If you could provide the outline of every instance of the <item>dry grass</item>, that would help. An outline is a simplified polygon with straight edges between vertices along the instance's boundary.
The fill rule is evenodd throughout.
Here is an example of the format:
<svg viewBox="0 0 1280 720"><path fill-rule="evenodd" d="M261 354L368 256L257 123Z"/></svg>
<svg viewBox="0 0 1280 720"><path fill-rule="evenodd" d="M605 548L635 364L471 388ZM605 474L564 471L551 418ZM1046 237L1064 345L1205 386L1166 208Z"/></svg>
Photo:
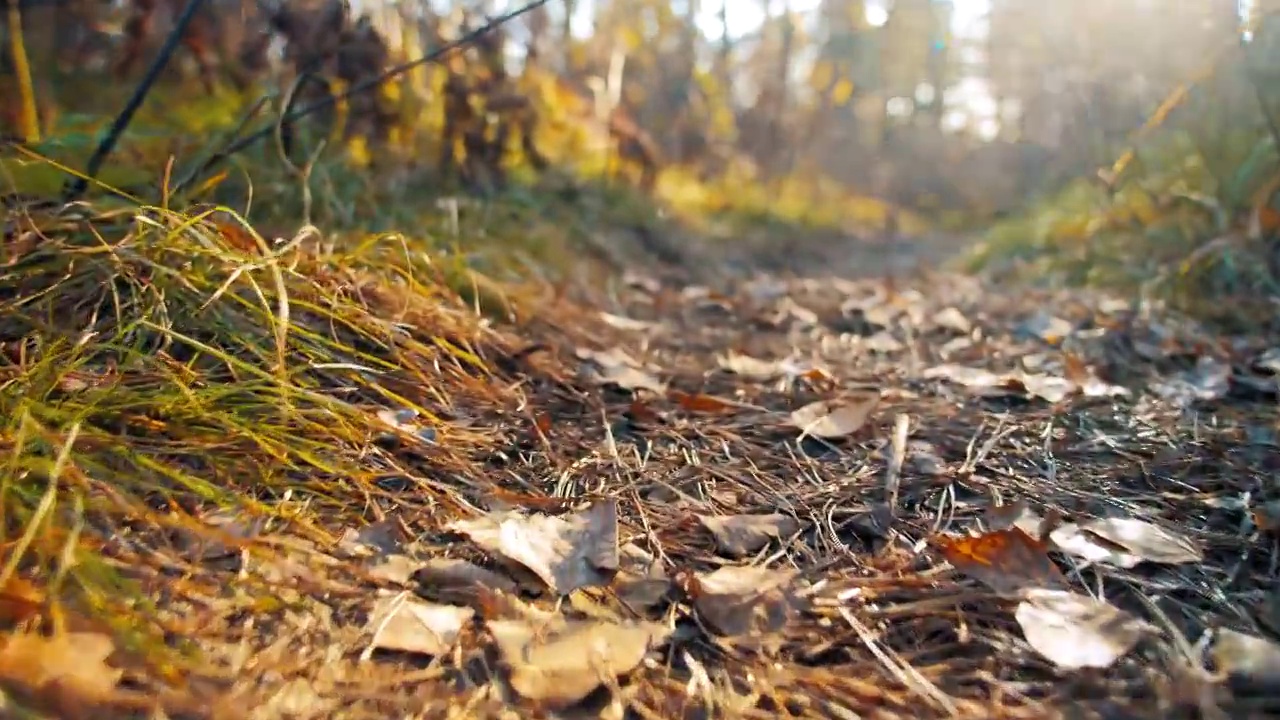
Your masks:
<svg viewBox="0 0 1280 720"><path fill-rule="evenodd" d="M540 612L613 626L647 619L666 635L621 679L592 665L581 644L563 650L580 673L603 672L602 687L561 717L1211 717L1261 717L1276 710L1275 696L1231 692L1183 650L1207 629L1228 626L1264 635L1276 584L1273 539L1250 524L1241 496L1273 500L1274 449L1258 433L1276 428L1275 402L1221 396L1184 408L1151 397L1145 383L1172 373L1178 360L1142 361L1130 349L1147 325L1084 294L1044 296L940 276L861 282L730 283L708 299L668 286L560 293L546 283L486 284L506 309L498 319L478 317L456 289L480 277L456 266L446 271L412 242L389 237L319 253L310 234L270 244L233 220L144 208L105 214L84 208L8 216L0 306L3 529L0 620L16 629L75 630L112 637L121 682L45 681L73 662L62 652L41 681L0 651L7 710L71 717L142 717L158 704L172 717L551 717L556 687L513 678L520 664L494 646L494 620L534 623ZM1123 514L1175 527L1205 548L1202 564L1070 571L1071 582L1155 623L1160 630L1108 670L1059 670L1029 648L1012 616L1017 598L984 589L950 569L933 547L940 533L971 527L995 498L1024 498L1075 517ZM627 602L610 571L559 596L463 534L454 523L533 511L554 513L607 498L616 507L618 544L650 552L666 595L651 605ZM920 375L941 360L1005 369L1038 356L1052 369L1062 351L1014 332L1036 306L1080 322L1078 354L1135 389L1136 399L982 400ZM443 653L370 653L369 618L381 589L475 611ZM881 408L849 438L806 439L786 421L792 409L868 386L881 390ZM736 591L750 630L731 638L715 629L707 571L752 565L798 574L777 594ZM579 348L627 349L679 392L639 398L595 381L574 355ZM733 558L697 517L780 513L795 521L794 530ZM722 372L715 357L731 349L760 358L821 360L828 372L764 381ZM486 581L450 588L420 571L448 557L492 570ZM897 414L908 417L911 439L887 505L890 430ZM982 330L963 345L930 317L953 305ZM874 352L856 337L877 333L876 312L902 347ZM1166 318L1173 340L1200 354L1218 352ZM385 414L415 410L417 428L391 428ZM1271 340L1255 336L1229 350L1237 360ZM595 554L609 555L607 538L576 535ZM398 557L418 572L388 573L385 565ZM653 323L610 323L600 310ZM365 558L347 531L379 548Z"/></svg>

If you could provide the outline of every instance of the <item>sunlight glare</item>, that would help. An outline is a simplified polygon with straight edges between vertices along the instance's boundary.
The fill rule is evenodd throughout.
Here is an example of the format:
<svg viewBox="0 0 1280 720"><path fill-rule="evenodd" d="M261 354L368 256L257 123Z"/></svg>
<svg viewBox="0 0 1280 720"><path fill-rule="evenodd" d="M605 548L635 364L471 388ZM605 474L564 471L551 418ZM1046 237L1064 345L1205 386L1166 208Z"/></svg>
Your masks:
<svg viewBox="0 0 1280 720"><path fill-rule="evenodd" d="M889 13L887 8L882 5L874 4L868 4L865 9L865 18L867 23L872 27L882 27L887 23Z"/></svg>

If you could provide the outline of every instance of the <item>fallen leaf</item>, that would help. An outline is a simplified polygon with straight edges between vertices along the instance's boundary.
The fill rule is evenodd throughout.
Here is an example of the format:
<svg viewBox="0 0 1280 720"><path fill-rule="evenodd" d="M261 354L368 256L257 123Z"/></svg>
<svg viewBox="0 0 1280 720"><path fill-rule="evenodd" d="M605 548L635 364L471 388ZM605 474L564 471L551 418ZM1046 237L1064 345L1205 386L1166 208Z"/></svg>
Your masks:
<svg viewBox="0 0 1280 720"><path fill-rule="evenodd" d="M642 290L650 294L659 294L662 288L660 281L650 276L641 275L628 269L624 274L622 279L625 284L630 287Z"/></svg>
<svg viewBox="0 0 1280 720"><path fill-rule="evenodd" d="M887 331L881 331L860 340L860 345L868 350L874 352L887 354L901 351L907 346Z"/></svg>
<svg viewBox="0 0 1280 720"><path fill-rule="evenodd" d="M496 513L479 519L455 521L447 528L465 535L484 550L519 564L533 573L554 592L562 595L582 587L606 585L618 567L617 518L616 500L608 500L595 503L583 511L566 516L524 515L514 512Z"/></svg>
<svg viewBox="0 0 1280 720"><path fill-rule="evenodd" d="M603 385L614 385L627 390L648 390L660 394L665 392L667 386L647 370L640 363L623 351L617 348L606 351L595 351L579 347L577 356L588 363L585 373L592 380Z"/></svg>
<svg viewBox="0 0 1280 720"><path fill-rule="evenodd" d="M1038 513L1031 509L1025 499L1019 499L1010 504L988 506L984 513L983 518L985 528L989 531L1005 530L1015 526L1033 539L1037 538L1041 518Z"/></svg>
<svg viewBox="0 0 1280 720"><path fill-rule="evenodd" d="M1131 518L1104 518L1079 524L1067 523L1053 530L1049 536L1054 546L1063 551L1093 562L1101 562L1124 568L1131 568L1144 561L1166 564L1178 564L1202 561L1202 551L1188 539L1151 523Z"/></svg>
<svg viewBox="0 0 1280 720"><path fill-rule="evenodd" d="M1275 375L1280 375L1280 348L1270 348L1259 355L1252 361L1251 365L1254 370Z"/></svg>
<svg viewBox="0 0 1280 720"><path fill-rule="evenodd" d="M605 368L595 374L596 381L603 385L615 385L623 389L631 391L643 389L660 394L666 391L666 384L653 375L642 370L628 366L614 366Z"/></svg>
<svg viewBox="0 0 1280 720"><path fill-rule="evenodd" d="M1268 533L1280 533L1280 500L1273 500L1255 506L1250 513L1251 518L1258 529Z"/></svg>
<svg viewBox="0 0 1280 720"><path fill-rule="evenodd" d="M1143 635L1153 631L1148 624L1105 602L1064 590L1036 588L1023 591L1024 600L1015 610L1015 617L1031 647L1060 668L1075 669L1086 667L1106 668L1129 651Z"/></svg>
<svg viewBox="0 0 1280 720"><path fill-rule="evenodd" d="M609 313L601 311L600 316L605 322L613 327L621 330L638 332L651 330L658 327L657 323L639 320Z"/></svg>
<svg viewBox="0 0 1280 720"><path fill-rule="evenodd" d="M587 697L608 679L613 680L634 670L651 650L664 644L670 632L666 627L650 622L620 623L589 620L561 621L540 625L521 620L493 620L486 624L497 645L501 658L509 670L511 688L521 696L557 708L572 706Z"/></svg>
<svg viewBox="0 0 1280 720"><path fill-rule="evenodd" d="M370 615L368 626L372 633L371 647L378 649L397 651L434 656L445 654L452 648L462 630L476 613L471 608L434 604L412 598L405 592L379 599Z"/></svg>
<svg viewBox="0 0 1280 720"><path fill-rule="evenodd" d="M1065 338L1069 336L1074 332L1075 326L1070 322L1052 315L1044 311L1040 311L1031 317L1020 323L1015 331L1015 335L1036 337L1051 345L1057 345Z"/></svg>
<svg viewBox="0 0 1280 720"><path fill-rule="evenodd" d="M398 549L405 538L400 523L391 518L369 524L359 529L347 528L337 542L337 549L350 556L360 556L364 557L392 553Z"/></svg>
<svg viewBox="0 0 1280 720"><path fill-rule="evenodd" d="M867 422L879 403L880 397L879 392L870 392L838 401L817 401L804 406L792 412L790 418L791 424L801 429L803 435L809 435L827 439L832 439L847 436L861 429Z"/></svg>
<svg viewBox="0 0 1280 720"><path fill-rule="evenodd" d="M394 583L401 584L407 583L422 565L420 561L403 554L393 554L381 557L377 563L368 569L368 573L372 577Z"/></svg>
<svg viewBox="0 0 1280 720"><path fill-rule="evenodd" d="M972 329L972 324L956 307L948 307L933 315L931 320L934 325L966 335L970 333Z"/></svg>
<svg viewBox="0 0 1280 720"><path fill-rule="evenodd" d="M777 632L790 622L799 609L799 601L794 592L793 583L797 576L795 570L781 570L757 566L725 566L709 573L696 575L686 584L699 617L707 626L724 636L742 636Z"/></svg>
<svg viewBox="0 0 1280 720"><path fill-rule="evenodd" d="M767 545L772 540L791 535L799 530L800 524L795 518L781 514L761 515L697 516L702 525L708 529L716 539L719 550L729 556L737 558L753 554Z"/></svg>
<svg viewBox="0 0 1280 720"><path fill-rule="evenodd" d="M432 597L467 598L482 589L497 590L509 593L517 593L518 587L514 581L493 571L464 560L453 558L435 558L418 564L413 574L423 590L430 593Z"/></svg>
<svg viewBox="0 0 1280 720"><path fill-rule="evenodd" d="M9 578L4 587L0 589L0 623L10 626L22 623L40 614L45 602L45 593L32 583L17 575L13 575Z"/></svg>
<svg viewBox="0 0 1280 720"><path fill-rule="evenodd" d="M1057 404L1080 389L1076 384L1067 379L1044 374L1022 374L1015 377L1029 394L1051 403Z"/></svg>
<svg viewBox="0 0 1280 720"><path fill-rule="evenodd" d="M56 716L66 717L74 715L69 710L73 708L83 711L84 706L104 702L112 697L123 673L106 662L116 649L112 638L105 634L89 632L68 632L46 636L28 633L11 634L0 646L0 681L16 686L29 693L43 704L60 710Z"/></svg>
<svg viewBox="0 0 1280 720"><path fill-rule="evenodd" d="M629 543L620 548L620 568L613 581L614 592L635 611L646 611L662 603L665 599L671 587L671 582L662 568L660 563L654 556L633 543Z"/></svg>
<svg viewBox="0 0 1280 720"><path fill-rule="evenodd" d="M691 412L714 413L726 412L736 409L735 404L714 396L699 393L691 394L678 391L672 391L669 396L674 400L684 409Z"/></svg>
<svg viewBox="0 0 1280 720"><path fill-rule="evenodd" d="M717 360L720 367L725 370L754 380L767 381L778 377L783 374L783 369L779 362L762 360L749 356L731 352L725 356L719 356Z"/></svg>
<svg viewBox="0 0 1280 720"><path fill-rule="evenodd" d="M1064 375L1066 379L1076 384L1083 395L1087 397L1124 397L1130 395L1129 390L1124 387L1110 384L1098 378L1093 369L1087 366L1083 359L1073 353L1064 353Z"/></svg>
<svg viewBox="0 0 1280 720"><path fill-rule="evenodd" d="M403 408L399 409L381 409L376 412L377 418L386 426L398 432L430 443L436 441L436 432L435 428L414 422L419 417L419 413L411 408Z"/></svg>
<svg viewBox="0 0 1280 720"><path fill-rule="evenodd" d="M944 379L969 388L983 389L1001 387L1006 381L1006 377L984 369L974 368L953 364L945 364L925 369L922 373L922 377L926 379Z"/></svg>
<svg viewBox="0 0 1280 720"><path fill-rule="evenodd" d="M1229 363L1222 362L1210 356L1200 356L1194 368L1152 385L1152 390L1161 397L1183 404L1189 404L1198 401L1212 401L1222 398L1229 392L1233 370Z"/></svg>
<svg viewBox="0 0 1280 720"><path fill-rule="evenodd" d="M1046 547L1017 526L974 536L938 536L933 543L949 563L962 573L987 585L999 593L1009 593L1030 587L1065 587L1067 583L1060 570L1047 555Z"/></svg>
<svg viewBox="0 0 1280 720"><path fill-rule="evenodd" d="M927 441L913 440L908 443L906 466L915 472L925 475L934 476L942 474L946 468L946 462L939 456L935 447Z"/></svg>
<svg viewBox="0 0 1280 720"><path fill-rule="evenodd" d="M1265 685L1273 685L1280 682L1280 645L1266 639L1223 628L1217 631L1215 640L1210 653L1218 670L1234 677Z"/></svg>
<svg viewBox="0 0 1280 720"><path fill-rule="evenodd" d="M178 530L176 546L190 559L201 561L219 560L233 556L240 552L238 542L251 540L260 534L266 523L264 517L249 518L239 511L232 509L217 509L203 514L198 518L205 528L190 530L183 528Z"/></svg>

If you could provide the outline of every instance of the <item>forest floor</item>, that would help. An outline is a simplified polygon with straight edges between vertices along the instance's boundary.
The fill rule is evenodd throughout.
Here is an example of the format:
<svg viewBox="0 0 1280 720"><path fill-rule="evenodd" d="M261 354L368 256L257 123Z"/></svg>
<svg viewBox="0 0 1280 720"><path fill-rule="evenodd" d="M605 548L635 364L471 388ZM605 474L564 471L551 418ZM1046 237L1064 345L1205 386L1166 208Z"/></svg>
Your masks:
<svg viewBox="0 0 1280 720"><path fill-rule="evenodd" d="M685 269L638 264L615 284L510 287L502 317L482 317L424 255L386 239L319 256L298 242L272 246L231 225L154 210L87 217L9 215L0 293L4 503L0 620L13 629L0 649L5 717L175 717L276 718L496 717L714 718L1273 717L1280 711L1276 531L1280 526L1276 337L1217 335L1178 315L1087 292L1005 287L935 269L956 244L946 238L856 246L828 241L809 256L735 262L743 271L700 281L699 266L729 262L713 253L685 257Z"/></svg>

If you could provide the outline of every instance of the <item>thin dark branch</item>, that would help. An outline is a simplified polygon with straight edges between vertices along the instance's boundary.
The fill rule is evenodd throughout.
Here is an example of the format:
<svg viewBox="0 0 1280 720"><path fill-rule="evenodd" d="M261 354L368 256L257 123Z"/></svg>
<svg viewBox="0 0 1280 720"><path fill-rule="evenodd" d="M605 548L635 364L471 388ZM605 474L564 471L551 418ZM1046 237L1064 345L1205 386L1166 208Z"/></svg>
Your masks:
<svg viewBox="0 0 1280 720"><path fill-rule="evenodd" d="M155 58L123 109L113 122L106 135L100 142L87 164L84 176L71 179L64 190L63 199L67 204L76 201L86 192L89 181L95 178L173 54L203 0L188 0Z"/></svg>
<svg viewBox="0 0 1280 720"><path fill-rule="evenodd" d="M438 60L449 53L470 43L506 23L546 4L549 0L534 0L509 12L489 19L486 23L450 42L444 44L420 58L394 66L374 77L353 85L340 94L333 94L283 115L279 121L240 138L209 158L174 185L172 193L177 194L197 181L214 167L236 153L263 139L271 136L280 125L291 123L316 111L328 107L353 96L376 88L385 82L409 70Z"/></svg>

